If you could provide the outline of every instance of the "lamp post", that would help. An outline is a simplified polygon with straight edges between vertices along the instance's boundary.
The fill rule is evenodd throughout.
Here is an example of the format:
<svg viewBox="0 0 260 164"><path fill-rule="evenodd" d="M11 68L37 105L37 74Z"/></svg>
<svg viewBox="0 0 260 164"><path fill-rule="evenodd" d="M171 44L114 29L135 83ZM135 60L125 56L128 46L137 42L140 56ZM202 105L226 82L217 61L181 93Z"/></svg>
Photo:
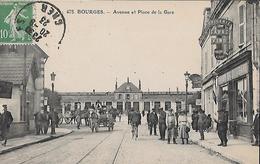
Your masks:
<svg viewBox="0 0 260 164"><path fill-rule="evenodd" d="M54 119L55 121L54 106L54 83L56 74L53 72L50 74L51 76L52 85L51 83L52 87L52 94L51 98L52 96L51 100L52 98L51 103L51 109L50 107L51 115L51 134L55 134L55 123Z"/></svg>
<svg viewBox="0 0 260 164"><path fill-rule="evenodd" d="M189 74L187 70L184 75L185 76L186 86L185 84L186 89L185 98L185 115L186 117L185 118L187 122L187 117L188 105L188 101L187 103L188 97L188 84L190 73Z"/></svg>

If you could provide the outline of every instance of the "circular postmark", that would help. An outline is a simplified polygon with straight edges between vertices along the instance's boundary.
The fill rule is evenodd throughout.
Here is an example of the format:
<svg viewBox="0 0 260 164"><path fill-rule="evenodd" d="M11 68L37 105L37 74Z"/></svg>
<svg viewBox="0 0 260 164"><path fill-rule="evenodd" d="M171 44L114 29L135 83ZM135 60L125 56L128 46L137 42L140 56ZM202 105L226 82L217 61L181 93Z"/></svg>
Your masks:
<svg viewBox="0 0 260 164"><path fill-rule="evenodd" d="M30 2L23 6L18 12L15 17L15 22L16 30L20 33L25 33L30 36L31 40L32 41L39 42L48 38L51 43L58 41L56 42L60 45L65 35L66 29L66 24L65 19L62 13L59 8L49 2L43 1L33 1L35 2Z"/></svg>

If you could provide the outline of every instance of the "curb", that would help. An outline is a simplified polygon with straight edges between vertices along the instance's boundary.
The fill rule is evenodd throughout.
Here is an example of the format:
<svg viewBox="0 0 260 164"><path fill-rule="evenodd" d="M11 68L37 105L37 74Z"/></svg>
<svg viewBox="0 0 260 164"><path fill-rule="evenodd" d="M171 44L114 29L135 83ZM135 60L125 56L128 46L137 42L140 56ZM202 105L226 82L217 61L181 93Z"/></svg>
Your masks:
<svg viewBox="0 0 260 164"><path fill-rule="evenodd" d="M223 159L234 164L240 164L241 162L241 161L231 158L233 157L228 157L213 149L204 145L197 141L195 141L191 139L191 142L207 150L211 153L216 155L217 156L218 156Z"/></svg>
<svg viewBox="0 0 260 164"><path fill-rule="evenodd" d="M9 149L4 150L0 151L0 155L13 151L19 149L32 145L45 142L55 139L62 137L63 137L72 133L73 132L72 130L68 133L67 133L57 136L49 136L45 138L34 142L23 144L18 146L12 147Z"/></svg>

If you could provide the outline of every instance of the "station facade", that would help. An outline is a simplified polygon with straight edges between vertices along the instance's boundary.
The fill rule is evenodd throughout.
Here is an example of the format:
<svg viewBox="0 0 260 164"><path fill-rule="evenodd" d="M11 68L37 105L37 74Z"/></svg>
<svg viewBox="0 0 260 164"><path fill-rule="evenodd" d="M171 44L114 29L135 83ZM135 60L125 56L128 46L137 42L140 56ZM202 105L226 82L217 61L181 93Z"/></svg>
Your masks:
<svg viewBox="0 0 260 164"><path fill-rule="evenodd" d="M115 87L115 92L95 92L93 89L93 92L60 92L61 97L62 111L64 113L69 110L74 110L80 108L81 110L90 107L90 106L100 104L100 105L111 106L123 112L130 110L131 108L148 111L149 110L161 108L167 111L170 107L175 110L185 110L185 96L186 92L181 92L177 91L173 92L143 92L141 89L141 81L139 81L139 87L135 86L132 82L130 82L128 77L127 81L121 85L122 86L117 87L117 81ZM194 98L195 92L188 92L188 96L189 100ZM191 111L195 104L188 100L189 105L189 110Z"/></svg>

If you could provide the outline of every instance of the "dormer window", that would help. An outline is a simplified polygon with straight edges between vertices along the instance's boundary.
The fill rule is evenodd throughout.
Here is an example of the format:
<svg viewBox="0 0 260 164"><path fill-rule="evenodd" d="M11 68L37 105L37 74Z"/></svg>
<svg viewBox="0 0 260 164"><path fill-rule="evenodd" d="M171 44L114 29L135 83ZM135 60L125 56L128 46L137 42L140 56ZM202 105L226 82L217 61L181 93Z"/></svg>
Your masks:
<svg viewBox="0 0 260 164"><path fill-rule="evenodd" d="M130 90L131 89L129 85L128 87L127 85L126 90Z"/></svg>

